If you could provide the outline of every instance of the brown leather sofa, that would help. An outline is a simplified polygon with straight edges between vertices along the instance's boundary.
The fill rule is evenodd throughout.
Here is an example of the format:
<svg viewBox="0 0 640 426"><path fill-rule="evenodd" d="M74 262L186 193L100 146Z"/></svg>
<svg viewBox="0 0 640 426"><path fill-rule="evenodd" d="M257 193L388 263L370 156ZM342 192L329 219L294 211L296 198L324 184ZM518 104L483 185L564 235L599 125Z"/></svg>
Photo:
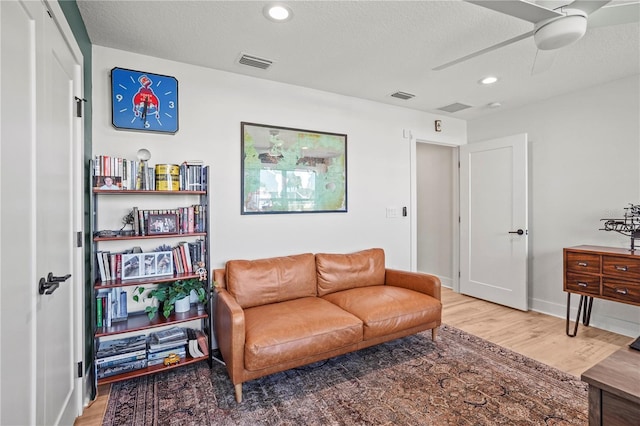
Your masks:
<svg viewBox="0 0 640 426"><path fill-rule="evenodd" d="M432 329L432 339L436 339L437 328L441 323L441 290L439 278L431 275L395 270L385 268L385 258L383 249L375 248L349 254L304 254L255 260L233 260L226 262L225 268L213 270L217 294L215 310L215 335L230 378L235 387L236 401L242 402L242 382L311 363L426 330Z"/></svg>

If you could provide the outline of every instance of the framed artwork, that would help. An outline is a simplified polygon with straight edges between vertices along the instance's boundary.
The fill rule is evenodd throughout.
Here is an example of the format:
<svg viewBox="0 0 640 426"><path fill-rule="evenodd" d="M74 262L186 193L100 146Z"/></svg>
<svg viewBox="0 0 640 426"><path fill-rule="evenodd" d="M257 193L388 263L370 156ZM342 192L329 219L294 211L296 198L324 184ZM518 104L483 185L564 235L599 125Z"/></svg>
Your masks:
<svg viewBox="0 0 640 426"><path fill-rule="evenodd" d="M161 252L133 253L122 255L122 280L144 278L167 275L173 275L174 272L173 263L172 251L165 251Z"/></svg>
<svg viewBox="0 0 640 426"><path fill-rule="evenodd" d="M178 233L178 214L157 214L149 213L148 230L148 235L174 234Z"/></svg>
<svg viewBox="0 0 640 426"><path fill-rule="evenodd" d="M93 176L93 185L95 189L106 190L118 190L122 189L122 182L120 181L123 179L119 176Z"/></svg>
<svg viewBox="0 0 640 426"><path fill-rule="evenodd" d="M176 133L178 129L178 82L176 78L169 76L125 69L116 67L111 70L112 120L113 127L119 129L171 133Z"/></svg>
<svg viewBox="0 0 640 426"><path fill-rule="evenodd" d="M314 131L252 123L241 122L241 189L241 215L258 214L342 212L347 212L347 134Z"/></svg>

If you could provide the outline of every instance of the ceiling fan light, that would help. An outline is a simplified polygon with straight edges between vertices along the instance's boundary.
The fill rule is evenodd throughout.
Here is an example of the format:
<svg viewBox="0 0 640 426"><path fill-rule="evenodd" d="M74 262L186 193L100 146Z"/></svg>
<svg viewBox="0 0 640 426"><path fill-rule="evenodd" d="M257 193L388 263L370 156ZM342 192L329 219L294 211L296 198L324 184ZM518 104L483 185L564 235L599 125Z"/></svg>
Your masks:
<svg viewBox="0 0 640 426"><path fill-rule="evenodd" d="M569 45L577 41L585 34L587 27L587 20L585 15L577 14L554 19L536 29L534 35L534 41L539 50L552 50L561 48Z"/></svg>

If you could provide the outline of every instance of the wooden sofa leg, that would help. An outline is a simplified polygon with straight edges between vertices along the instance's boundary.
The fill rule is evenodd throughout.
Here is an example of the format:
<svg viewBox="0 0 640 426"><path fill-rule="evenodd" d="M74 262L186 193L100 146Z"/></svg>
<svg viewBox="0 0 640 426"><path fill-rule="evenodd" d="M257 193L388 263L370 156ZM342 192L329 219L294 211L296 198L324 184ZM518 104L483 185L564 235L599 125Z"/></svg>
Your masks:
<svg viewBox="0 0 640 426"><path fill-rule="evenodd" d="M235 394L236 400L238 403L242 402L242 383L240 383L235 385Z"/></svg>
<svg viewBox="0 0 640 426"><path fill-rule="evenodd" d="M432 341L436 341L437 335L437 333L438 327L436 327L432 329Z"/></svg>

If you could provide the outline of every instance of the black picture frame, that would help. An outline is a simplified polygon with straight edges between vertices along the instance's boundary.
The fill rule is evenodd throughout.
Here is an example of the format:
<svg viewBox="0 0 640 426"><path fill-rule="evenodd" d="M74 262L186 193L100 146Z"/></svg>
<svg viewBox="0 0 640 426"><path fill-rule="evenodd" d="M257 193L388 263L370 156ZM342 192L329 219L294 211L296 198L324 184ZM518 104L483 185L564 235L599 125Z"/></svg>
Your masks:
<svg viewBox="0 0 640 426"><path fill-rule="evenodd" d="M160 214L150 213L148 219L148 235L157 235L178 234L179 230L178 215L171 213L164 213Z"/></svg>
<svg viewBox="0 0 640 426"><path fill-rule="evenodd" d="M347 134L300 129L247 122L241 122L241 215L301 213L347 213Z"/></svg>

